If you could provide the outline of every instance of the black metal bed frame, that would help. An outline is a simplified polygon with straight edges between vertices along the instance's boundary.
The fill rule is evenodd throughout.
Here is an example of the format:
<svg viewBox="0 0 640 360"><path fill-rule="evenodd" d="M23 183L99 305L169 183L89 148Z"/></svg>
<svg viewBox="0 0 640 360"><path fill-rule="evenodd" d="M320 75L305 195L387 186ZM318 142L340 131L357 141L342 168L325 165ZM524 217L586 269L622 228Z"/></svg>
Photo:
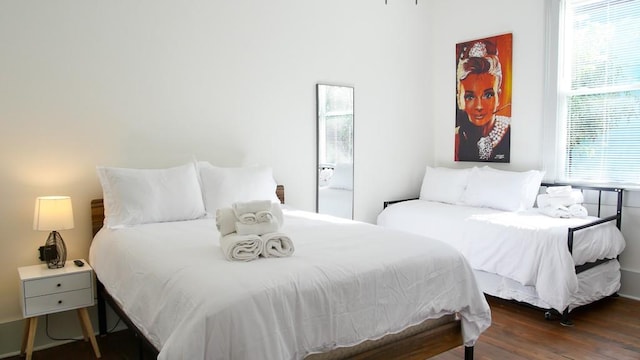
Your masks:
<svg viewBox="0 0 640 360"><path fill-rule="evenodd" d="M598 192L597 217L601 217L602 199L602 192L613 192L617 194L616 214L596 220L590 223L584 225L568 228L567 243L569 253L573 255L573 250L574 236L576 232L605 223L610 222L615 220L617 229L621 229L623 194L624 189L619 187L607 187L588 185L583 185L556 183L541 183L541 187L560 186L569 185L584 192L585 190ZM576 275L590 269L616 259L610 258L606 258L576 266L575 269ZM572 326L573 324L569 316L568 306L562 313L560 323L565 326ZM544 317L550 320L553 310L547 310Z"/></svg>
<svg viewBox="0 0 640 360"><path fill-rule="evenodd" d="M140 360L144 359L145 349L152 354L154 359L158 357L159 351L144 335L140 330L131 320L125 312L107 291L101 281L96 277L97 286L98 320L99 335L103 336L107 335L107 327L106 306L107 302L119 317L134 334L138 341L138 357Z"/></svg>

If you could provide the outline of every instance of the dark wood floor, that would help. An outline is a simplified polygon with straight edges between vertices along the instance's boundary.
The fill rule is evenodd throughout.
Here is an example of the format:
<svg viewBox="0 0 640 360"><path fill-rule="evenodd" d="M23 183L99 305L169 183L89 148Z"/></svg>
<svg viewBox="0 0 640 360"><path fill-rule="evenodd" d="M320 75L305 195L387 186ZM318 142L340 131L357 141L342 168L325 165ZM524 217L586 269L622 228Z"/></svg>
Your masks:
<svg viewBox="0 0 640 360"><path fill-rule="evenodd" d="M640 360L640 302L620 297L616 297L603 300L572 312L574 327L563 327L556 321L547 321L540 310L490 297L489 302L492 309L492 326L480 338L475 348L475 360L500 359L563 359L591 359ZM140 359L136 339L129 331L125 330L97 338L104 360L121 359ZM33 354L33 359L94 359L90 344L79 341L49 349L38 351ZM438 360L463 359L463 349L460 347L432 358ZM17 356L8 359L13 360L21 359Z"/></svg>
<svg viewBox="0 0 640 360"><path fill-rule="evenodd" d="M570 313L574 323L573 327L564 327L557 321L546 321L541 310L495 298L488 298L492 311L492 325L480 338L475 347L475 360L504 359L516 360L533 359L560 359L593 360L597 359L640 360L640 301L619 297L611 297L577 309ZM463 351L460 347L432 358L439 360L463 359Z"/></svg>

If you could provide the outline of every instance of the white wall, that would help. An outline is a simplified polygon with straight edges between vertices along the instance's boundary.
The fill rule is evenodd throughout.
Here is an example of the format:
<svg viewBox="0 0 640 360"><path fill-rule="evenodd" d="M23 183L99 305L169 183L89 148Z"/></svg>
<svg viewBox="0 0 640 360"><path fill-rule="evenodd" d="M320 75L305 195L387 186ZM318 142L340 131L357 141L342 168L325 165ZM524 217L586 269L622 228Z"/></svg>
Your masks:
<svg viewBox="0 0 640 360"><path fill-rule="evenodd" d="M433 27L439 31L432 31L432 61L435 69L432 89L439 89L432 92L433 104L431 109L435 127L433 143L435 164L445 166L472 166L478 163L455 163L453 159L455 114L455 94L456 90L455 73L455 44L479 38L508 33L513 33L513 50L511 160L510 164L492 164L491 166L511 170L542 169L542 126L544 55L544 2L537 0L516 1L504 0L492 0L483 2L480 6L473 6L471 11L469 0L451 0L445 1L433 2L434 10Z"/></svg>
<svg viewBox="0 0 640 360"><path fill-rule="evenodd" d="M490 164L494 167L517 171L536 169L546 170L543 161L543 145L549 133L544 127L544 89L546 50L546 1L532 0L521 1L499 0L490 0L472 8L473 16L468 15L471 1L466 0L433 1L430 26L438 31L431 31L430 46L430 57L433 68L431 90L432 101L429 117L434 120L433 141L432 151L435 165L454 167L469 167L479 163L457 163L453 161L455 105L455 43L506 33L513 33L513 73L511 145L511 162L507 164ZM620 258L623 273L621 294L640 298L640 199L640 192L636 190L625 193L622 230L628 245Z"/></svg>
<svg viewBox="0 0 640 360"><path fill-rule="evenodd" d="M71 258L87 257L91 234L88 201L102 195L95 173L95 165L143 167L163 167L184 163L195 157L224 166L258 163L271 165L278 182L285 185L288 204L311 211L315 206L315 86L317 82L354 85L355 89L356 219L374 222L383 200L415 192L429 157L423 140L429 138L427 122L429 52L426 27L427 5L406 1L333 0L217 1L202 0L186 1L165 0L88 2L82 0L48 1L7 0L0 2L0 177L2 226L0 233L0 323L20 319L17 267L37 263L37 247L43 244L47 234L32 230L34 198L39 195L64 194L72 196L77 228L62 232Z"/></svg>

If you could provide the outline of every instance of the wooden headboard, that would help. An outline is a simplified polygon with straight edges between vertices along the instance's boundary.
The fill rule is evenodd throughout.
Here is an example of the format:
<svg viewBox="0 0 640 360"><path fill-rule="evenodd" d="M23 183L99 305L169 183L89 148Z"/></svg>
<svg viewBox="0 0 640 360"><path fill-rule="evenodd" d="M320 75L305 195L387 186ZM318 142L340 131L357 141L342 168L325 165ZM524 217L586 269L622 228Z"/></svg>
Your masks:
<svg viewBox="0 0 640 360"><path fill-rule="evenodd" d="M92 227L93 237L102 228L104 220L104 206L103 199L95 199L91 201L91 211ZM276 194L281 204L285 203L284 185L277 185Z"/></svg>

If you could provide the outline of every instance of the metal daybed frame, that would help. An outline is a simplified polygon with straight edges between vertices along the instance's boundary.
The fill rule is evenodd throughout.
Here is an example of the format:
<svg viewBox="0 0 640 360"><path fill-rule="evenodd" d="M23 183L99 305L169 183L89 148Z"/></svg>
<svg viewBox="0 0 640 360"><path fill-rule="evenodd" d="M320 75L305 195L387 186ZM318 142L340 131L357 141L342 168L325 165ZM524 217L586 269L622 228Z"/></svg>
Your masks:
<svg viewBox="0 0 640 360"><path fill-rule="evenodd" d="M566 185L570 185L574 188L584 191L598 191L597 217L600 217L602 204L602 192L612 192L617 193L616 214L596 220L588 224L568 228L567 243L569 253L573 254L573 242L575 232L615 220L617 229L621 229L623 194L624 189L619 187L605 187L585 185L580 185L553 183L542 183L540 187L545 187ZM576 274L578 274L614 259L605 258L574 267ZM573 324L569 316L569 309L567 308L561 313L561 324L565 326L572 326ZM552 319L552 313L558 311L550 310L545 311L545 319Z"/></svg>
<svg viewBox="0 0 640 360"><path fill-rule="evenodd" d="M567 239L567 245L569 253L573 253L574 234L578 231L615 220L617 229L621 229L623 194L624 189L620 187L613 187L560 183L551 183L543 182L540 187L544 188L552 186L565 186L569 185L584 192L585 190L598 192L597 215L600 219L584 225L568 228ZM600 218L602 203L602 192L611 192L616 193L617 197L616 208L616 214L604 218ZM568 307L561 313L553 309L545 309L544 317L548 320L553 319L554 314L561 317L560 323L565 326L572 326L573 324L569 316L569 309ZM576 275L580 273L615 259L611 258L604 258L575 267ZM383 202L383 208L395 203L412 200L416 200L419 198L409 198L405 199L388 201ZM539 309L538 307L531 305L532 306ZM617 294L611 295L616 296Z"/></svg>

